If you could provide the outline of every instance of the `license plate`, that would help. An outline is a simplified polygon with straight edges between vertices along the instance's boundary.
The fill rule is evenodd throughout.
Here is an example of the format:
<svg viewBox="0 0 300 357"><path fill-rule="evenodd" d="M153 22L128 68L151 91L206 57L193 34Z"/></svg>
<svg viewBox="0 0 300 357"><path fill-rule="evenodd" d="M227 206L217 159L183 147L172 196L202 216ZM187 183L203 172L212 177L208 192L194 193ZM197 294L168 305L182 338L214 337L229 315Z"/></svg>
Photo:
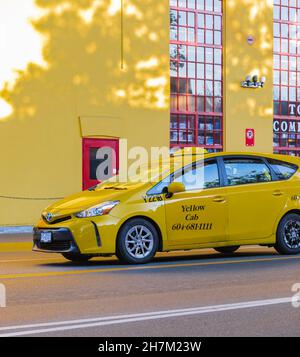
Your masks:
<svg viewBox="0 0 300 357"><path fill-rule="evenodd" d="M41 235L41 242L44 243L51 243L52 241L52 233L50 232L42 232Z"/></svg>

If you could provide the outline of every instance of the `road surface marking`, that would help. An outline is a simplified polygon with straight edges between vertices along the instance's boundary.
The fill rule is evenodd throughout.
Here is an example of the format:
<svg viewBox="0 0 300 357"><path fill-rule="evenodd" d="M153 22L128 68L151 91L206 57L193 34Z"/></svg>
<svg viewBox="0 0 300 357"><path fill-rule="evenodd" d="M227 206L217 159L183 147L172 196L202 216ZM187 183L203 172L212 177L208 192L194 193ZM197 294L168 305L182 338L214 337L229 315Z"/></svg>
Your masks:
<svg viewBox="0 0 300 357"><path fill-rule="evenodd" d="M179 257L177 258L189 257L192 259L201 256L208 255L215 256L220 253L213 252L213 248L207 248L203 249L195 249L188 252L184 251L175 251L166 253L158 253L155 258L170 258ZM22 262L20 263L29 262L44 261L46 262L50 260L52 261L56 260L60 262L66 262L66 259L60 256L60 253L53 253L53 255L59 255L54 258L49 258L49 253L47 258L31 258L9 259L4 260L0 259L0 264L7 263L15 263ZM244 246L239 248L239 251L248 251L248 253L252 253L252 250L258 250L262 253L270 252L269 248L264 250L258 246ZM107 261L114 261L119 260L114 256L110 257L104 257L98 258L99 260L93 260L93 262L100 261L104 262ZM25 253L32 253L31 251ZM2 253L0 250L0 254Z"/></svg>
<svg viewBox="0 0 300 357"><path fill-rule="evenodd" d="M199 267L204 266L213 266L231 264L258 263L257 262L283 261L292 260L300 260L300 256L295 256L291 257L264 258L253 259L226 260L207 262L181 263L176 263L172 264L166 263L159 263L155 265L146 265L131 267L118 267L110 268L88 269L77 270L61 271L44 272L36 273L27 273L5 274L0 275L0 279L12 279L29 278L50 277L65 276L72 275L76 275L100 273L108 273L119 272L149 270L155 270L171 268Z"/></svg>
<svg viewBox="0 0 300 357"><path fill-rule="evenodd" d="M77 320L70 320L54 322L15 326L9 326L0 328L0 331L15 331L11 332L0 333L0 337L11 337L40 334L52 332L66 331L80 329L130 323L161 319L204 314L227 311L253 308L277 305L291 303L293 299L291 296L286 298L282 298L262 300L227 304L193 308L172 310L160 311L136 314L103 317Z"/></svg>
<svg viewBox="0 0 300 357"><path fill-rule="evenodd" d="M30 252L32 249L32 243L26 242L27 243L21 242L8 242L4 243L0 242L0 253L5 253L24 252Z"/></svg>
<svg viewBox="0 0 300 357"><path fill-rule="evenodd" d="M158 258L172 258L176 257L180 258L185 257L189 257L194 258L199 256L207 255L207 251L211 256L215 256L219 253L213 251L213 248L206 248L204 249L197 249L186 252L187 251L175 251L166 253L159 253L155 256ZM18 258L12 259L8 259L4 260L0 259L0 263L30 262L41 261L47 261L51 260L52 261L56 260L60 262L66 262L66 259L60 256L60 253L52 253L59 256L53 258L49 258L49 254L45 254L45 258L30 258L24 259L24 257L17 259ZM258 250L262 253L270 252L270 249L264 249L259 246L241 246L238 251L247 250L249 254L252 253L252 250ZM119 260L114 256L111 257L103 257L99 258L95 257L97 259L102 259L100 260L93 260L93 262L102 262ZM31 251L25 253L33 253Z"/></svg>

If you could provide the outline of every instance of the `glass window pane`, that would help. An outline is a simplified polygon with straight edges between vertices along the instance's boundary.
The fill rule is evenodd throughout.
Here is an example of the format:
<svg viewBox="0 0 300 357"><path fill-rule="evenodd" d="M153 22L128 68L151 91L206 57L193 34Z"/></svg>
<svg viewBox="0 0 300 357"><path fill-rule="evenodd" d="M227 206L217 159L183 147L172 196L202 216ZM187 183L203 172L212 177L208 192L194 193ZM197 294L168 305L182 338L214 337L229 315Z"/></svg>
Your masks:
<svg viewBox="0 0 300 357"><path fill-rule="evenodd" d="M196 64L193 62L189 62L188 65L188 77L191 78L195 78L196 76Z"/></svg>
<svg viewBox="0 0 300 357"><path fill-rule="evenodd" d="M214 31L214 44L219 46L220 44L221 46L222 41L221 32L219 31Z"/></svg>
<svg viewBox="0 0 300 357"><path fill-rule="evenodd" d="M185 172L182 176L181 172L175 175L174 182L179 182L184 184L186 191L208 189L215 188L220 186L219 174L218 167L216 162L200 163L198 162L185 171Z"/></svg>
<svg viewBox="0 0 300 357"><path fill-rule="evenodd" d="M194 0L188 0L187 5L188 8L195 9L196 7L196 1Z"/></svg>
<svg viewBox="0 0 300 357"><path fill-rule="evenodd" d="M222 20L221 16L214 16L214 29L217 30L221 30L222 28Z"/></svg>
<svg viewBox="0 0 300 357"><path fill-rule="evenodd" d="M179 62L179 77L185 77L187 76L186 69L187 67L186 62Z"/></svg>
<svg viewBox="0 0 300 357"><path fill-rule="evenodd" d="M195 42L195 30L192 28L188 28L188 42Z"/></svg>
<svg viewBox="0 0 300 357"><path fill-rule="evenodd" d="M202 95L202 97L205 93L204 87L205 89L204 81L202 80L197 80L197 93L198 95Z"/></svg>
<svg viewBox="0 0 300 357"><path fill-rule="evenodd" d="M179 11L178 17L179 19L179 25L184 26L188 25L187 24L187 18L186 14L187 16L186 12L182 11Z"/></svg>
<svg viewBox="0 0 300 357"><path fill-rule="evenodd" d="M206 11L210 11L212 12L214 8L214 1L212 0L205 0L205 9Z"/></svg>
<svg viewBox="0 0 300 357"><path fill-rule="evenodd" d="M209 29L213 29L213 16L211 15L206 15L205 19L206 21L206 28Z"/></svg>
<svg viewBox="0 0 300 357"><path fill-rule="evenodd" d="M197 39L198 43L204 44L205 31L201 29L198 29L198 37Z"/></svg>
<svg viewBox="0 0 300 357"><path fill-rule="evenodd" d="M234 186L239 185L259 183L272 181L271 172L270 174L269 168L265 165L263 161L259 160L249 159L224 159L226 174L229 186Z"/></svg>
<svg viewBox="0 0 300 357"><path fill-rule="evenodd" d="M189 46L188 49L188 60L191 61L196 61L196 51L195 47L191 46Z"/></svg>
<svg viewBox="0 0 300 357"><path fill-rule="evenodd" d="M189 12L188 15L188 26L193 27L194 27L195 23L195 14L191 12Z"/></svg>
<svg viewBox="0 0 300 357"><path fill-rule="evenodd" d="M221 12L222 10L222 0L214 0L214 11L217 12Z"/></svg>
<svg viewBox="0 0 300 357"><path fill-rule="evenodd" d="M204 47L198 47L197 50L197 61L200 62L204 62Z"/></svg>
<svg viewBox="0 0 300 357"><path fill-rule="evenodd" d="M214 31L210 31L208 29L205 33L205 43L208 44L212 44L214 43L213 32Z"/></svg>
<svg viewBox="0 0 300 357"><path fill-rule="evenodd" d="M279 180L287 180L293 176L296 172L298 168L296 165L291 164L275 160L268 160L270 164L276 173L277 177L278 175Z"/></svg>
<svg viewBox="0 0 300 357"><path fill-rule="evenodd" d="M197 20L199 29L200 28L204 28L205 26L205 18L204 14L200 13L199 15L198 13L198 18Z"/></svg>
<svg viewBox="0 0 300 357"><path fill-rule="evenodd" d="M186 42L187 40L187 28L183 27L179 27L179 41Z"/></svg>
<svg viewBox="0 0 300 357"><path fill-rule="evenodd" d="M221 64L222 62L222 50L218 49L215 49L214 52L214 62L217 64Z"/></svg>
<svg viewBox="0 0 300 357"><path fill-rule="evenodd" d="M288 99L288 87L284 86L281 86L281 100L283 101L287 101Z"/></svg>
<svg viewBox="0 0 300 357"><path fill-rule="evenodd" d="M222 78L222 67L218 65L215 65L214 68L214 80L221 80Z"/></svg>
<svg viewBox="0 0 300 357"><path fill-rule="evenodd" d="M214 60L213 53L213 48L207 47L205 50L205 59L206 63L213 63L213 58Z"/></svg>

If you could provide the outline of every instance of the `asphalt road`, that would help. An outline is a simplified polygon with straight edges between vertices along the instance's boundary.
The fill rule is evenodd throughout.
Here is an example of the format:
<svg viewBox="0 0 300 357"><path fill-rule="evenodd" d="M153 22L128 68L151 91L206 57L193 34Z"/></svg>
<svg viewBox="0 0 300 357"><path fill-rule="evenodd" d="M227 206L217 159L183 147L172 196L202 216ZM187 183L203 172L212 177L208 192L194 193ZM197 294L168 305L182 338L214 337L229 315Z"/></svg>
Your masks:
<svg viewBox="0 0 300 357"><path fill-rule="evenodd" d="M235 255L226 257L209 250L160 254L152 264L143 266L123 266L115 259L94 259L88 263L78 265L66 261L58 255L39 254L27 251L15 253L0 253L0 284L5 284L7 299L7 307L0 309L0 336L95 336L99 337L114 336L201 336L300 336L300 308L293 307L292 302L294 284L300 284L300 257L281 257L274 250L260 247L241 248Z"/></svg>

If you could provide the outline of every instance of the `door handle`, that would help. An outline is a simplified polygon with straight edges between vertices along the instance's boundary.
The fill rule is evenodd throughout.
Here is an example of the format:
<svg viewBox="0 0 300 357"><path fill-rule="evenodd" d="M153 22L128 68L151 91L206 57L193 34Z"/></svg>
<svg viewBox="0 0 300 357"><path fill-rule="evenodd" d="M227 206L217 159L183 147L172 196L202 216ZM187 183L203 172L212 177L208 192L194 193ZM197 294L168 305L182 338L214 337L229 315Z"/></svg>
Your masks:
<svg viewBox="0 0 300 357"><path fill-rule="evenodd" d="M221 196L218 196L214 198L213 201L213 202L220 203L226 202L225 198Z"/></svg>
<svg viewBox="0 0 300 357"><path fill-rule="evenodd" d="M277 190L273 192L273 196L278 197L283 195L283 192L279 190Z"/></svg>

